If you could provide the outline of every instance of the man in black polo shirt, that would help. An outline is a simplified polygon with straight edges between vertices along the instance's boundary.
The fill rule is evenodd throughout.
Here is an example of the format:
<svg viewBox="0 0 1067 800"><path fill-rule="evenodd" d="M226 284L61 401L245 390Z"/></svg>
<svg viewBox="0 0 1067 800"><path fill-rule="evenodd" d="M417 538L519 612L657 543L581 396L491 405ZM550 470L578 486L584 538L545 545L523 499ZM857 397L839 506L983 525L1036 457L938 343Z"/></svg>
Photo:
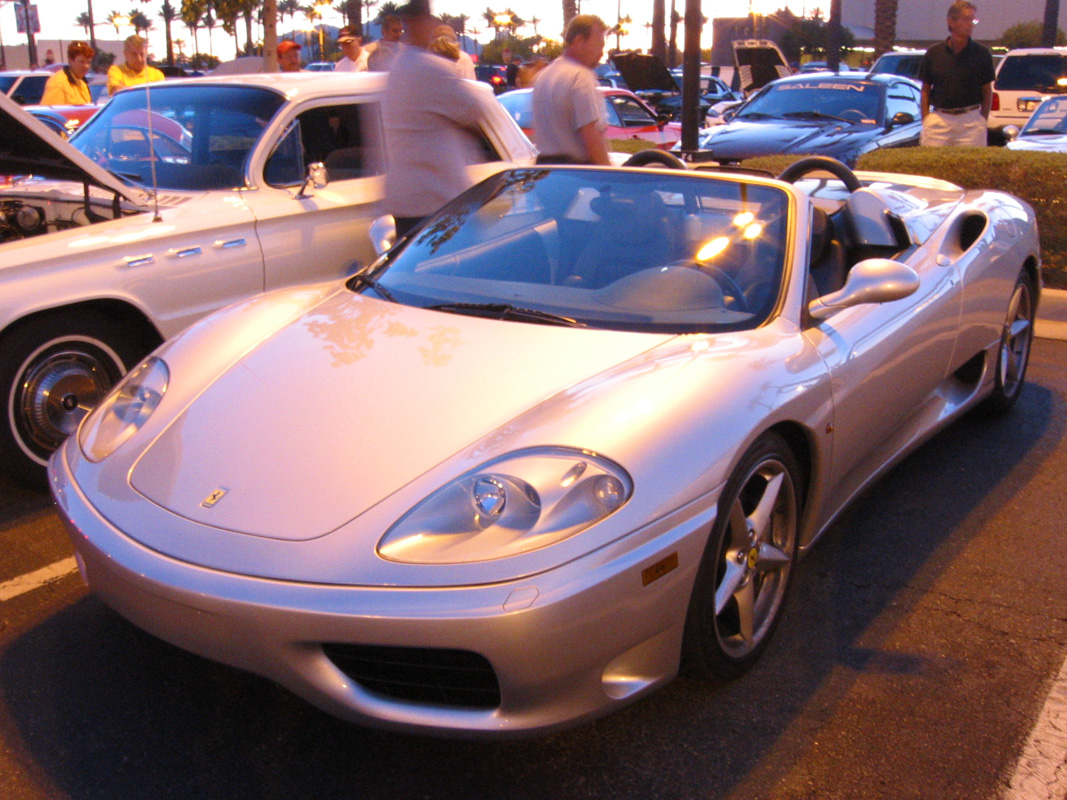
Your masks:
<svg viewBox="0 0 1067 800"><path fill-rule="evenodd" d="M990 50L971 39L971 33L977 22L975 5L967 0L955 0L948 10L947 20L949 35L946 40L935 45L926 52L920 66L918 77L922 84L922 100L923 126L920 144L926 146L957 145L985 146L987 138L987 121L990 110L995 73Z"/></svg>

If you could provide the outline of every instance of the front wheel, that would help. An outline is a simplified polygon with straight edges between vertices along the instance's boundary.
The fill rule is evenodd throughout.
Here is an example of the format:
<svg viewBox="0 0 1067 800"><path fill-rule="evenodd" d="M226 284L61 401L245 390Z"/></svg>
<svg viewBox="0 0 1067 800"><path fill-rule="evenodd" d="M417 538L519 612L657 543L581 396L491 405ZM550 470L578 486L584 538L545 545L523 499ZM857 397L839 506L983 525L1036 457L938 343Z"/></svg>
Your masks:
<svg viewBox="0 0 1067 800"><path fill-rule="evenodd" d="M749 448L725 488L694 587L687 614L683 647L683 662L688 673L704 679L729 680L740 676L756 662L768 643L777 624L791 577L796 555L802 490L798 465L786 441L775 433L766 433Z"/></svg>
<svg viewBox="0 0 1067 800"><path fill-rule="evenodd" d="M43 485L48 458L119 379L146 354L148 349L128 327L101 315L89 312L45 315L23 324L5 336L0 345L0 390L4 403L4 424L0 426L0 464L12 476L33 484Z"/></svg>
<svg viewBox="0 0 1067 800"><path fill-rule="evenodd" d="M1028 273L1022 271L1017 280L1009 304L998 347L993 390L985 405L987 410L1001 414L1011 409L1022 392L1034 333L1035 307L1033 285Z"/></svg>

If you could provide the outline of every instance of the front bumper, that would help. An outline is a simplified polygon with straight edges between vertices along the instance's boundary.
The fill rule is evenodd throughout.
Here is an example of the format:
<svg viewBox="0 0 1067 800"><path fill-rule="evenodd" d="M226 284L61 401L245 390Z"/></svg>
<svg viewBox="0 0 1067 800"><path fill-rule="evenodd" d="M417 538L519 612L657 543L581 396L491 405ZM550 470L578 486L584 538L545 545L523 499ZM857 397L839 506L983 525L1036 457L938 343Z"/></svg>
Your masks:
<svg viewBox="0 0 1067 800"><path fill-rule="evenodd" d="M137 626L184 649L274 680L323 710L352 722L388 729L453 736L496 737L547 733L609 712L670 681L677 674L686 609L714 510L709 501L657 522L656 536L627 537L641 543L583 557L531 578L507 583L453 588L400 588L323 585L262 579L208 569L164 556L134 541L101 516L73 480L66 455L70 442L54 455L49 469L51 488L72 538L82 576L97 595ZM477 682L495 681L497 694L481 692L472 704L463 691L440 694L438 699L393 689L390 680L403 685L412 667L391 662L396 653L414 653L421 659L459 665L448 680L461 680L472 659L489 666L491 675L479 674ZM351 649L366 657L367 650L386 659L373 667L380 680L367 680L351 668Z"/></svg>

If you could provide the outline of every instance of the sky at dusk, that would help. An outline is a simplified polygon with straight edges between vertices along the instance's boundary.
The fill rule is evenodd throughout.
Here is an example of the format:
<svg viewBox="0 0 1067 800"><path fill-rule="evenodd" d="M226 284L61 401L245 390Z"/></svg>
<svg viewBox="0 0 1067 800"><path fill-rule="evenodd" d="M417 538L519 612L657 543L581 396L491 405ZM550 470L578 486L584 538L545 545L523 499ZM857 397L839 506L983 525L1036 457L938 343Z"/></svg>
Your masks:
<svg viewBox="0 0 1067 800"><path fill-rule="evenodd" d="M514 0L494 5L486 0L450 0L433 3L434 13L465 14L469 16L468 30L480 30L477 40L485 42L493 36L483 17L486 6L501 11L508 8L527 21L538 18L537 32L544 37L559 39L562 27L562 5L560 1ZM612 25L620 15L633 17L629 35L621 38L622 48L647 49L650 43L650 33L646 25L651 19L651 0L638 3L633 0L580 0L581 13L595 13ZM42 29L39 38L67 42L85 37L84 30L75 24L76 17L87 9L86 0L36 0ZM93 16L98 23L103 22L114 11L126 13L139 9L152 20L155 27L149 32L150 54L155 60L165 56L163 23L159 16L160 0L142 3L131 0L93 0ZM26 35L17 33L14 0L0 0L0 38L5 46L26 44ZM749 0L703 0L702 11L706 18L746 16L752 8ZM233 57L233 39L216 26L212 36L214 54L224 60ZM114 27L106 23L97 25L96 35L98 39L120 40L134 32L130 28L116 34ZM757 12L766 13L787 5L784 0L751 0ZM187 28L179 24L172 27L172 37L187 40L186 53L192 52L192 37ZM325 24L340 26L342 19L339 12L327 6L324 16ZM200 31L199 38L201 50L208 51L206 31ZM702 46L710 47L711 26L707 25ZM534 35L533 25L519 29L519 36ZM800 14L803 10L801 2L791 4L793 12ZM684 0L676 0L678 14L684 14ZM287 31L290 24L287 17L278 30ZM610 37L609 47L615 47L615 37ZM180 6L180 0L171 0L173 5ZM244 43L243 27L239 36ZM65 57L57 52L59 61Z"/></svg>

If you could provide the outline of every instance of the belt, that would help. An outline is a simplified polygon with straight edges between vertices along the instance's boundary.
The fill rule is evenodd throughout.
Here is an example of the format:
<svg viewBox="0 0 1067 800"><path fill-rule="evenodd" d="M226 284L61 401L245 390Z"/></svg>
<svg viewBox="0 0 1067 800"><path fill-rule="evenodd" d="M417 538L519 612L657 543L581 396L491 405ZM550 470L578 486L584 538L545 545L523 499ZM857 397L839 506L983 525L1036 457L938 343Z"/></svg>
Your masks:
<svg viewBox="0 0 1067 800"><path fill-rule="evenodd" d="M951 115L960 115L980 109L981 105L972 105L972 106L956 108L936 108L934 109L937 113Z"/></svg>

